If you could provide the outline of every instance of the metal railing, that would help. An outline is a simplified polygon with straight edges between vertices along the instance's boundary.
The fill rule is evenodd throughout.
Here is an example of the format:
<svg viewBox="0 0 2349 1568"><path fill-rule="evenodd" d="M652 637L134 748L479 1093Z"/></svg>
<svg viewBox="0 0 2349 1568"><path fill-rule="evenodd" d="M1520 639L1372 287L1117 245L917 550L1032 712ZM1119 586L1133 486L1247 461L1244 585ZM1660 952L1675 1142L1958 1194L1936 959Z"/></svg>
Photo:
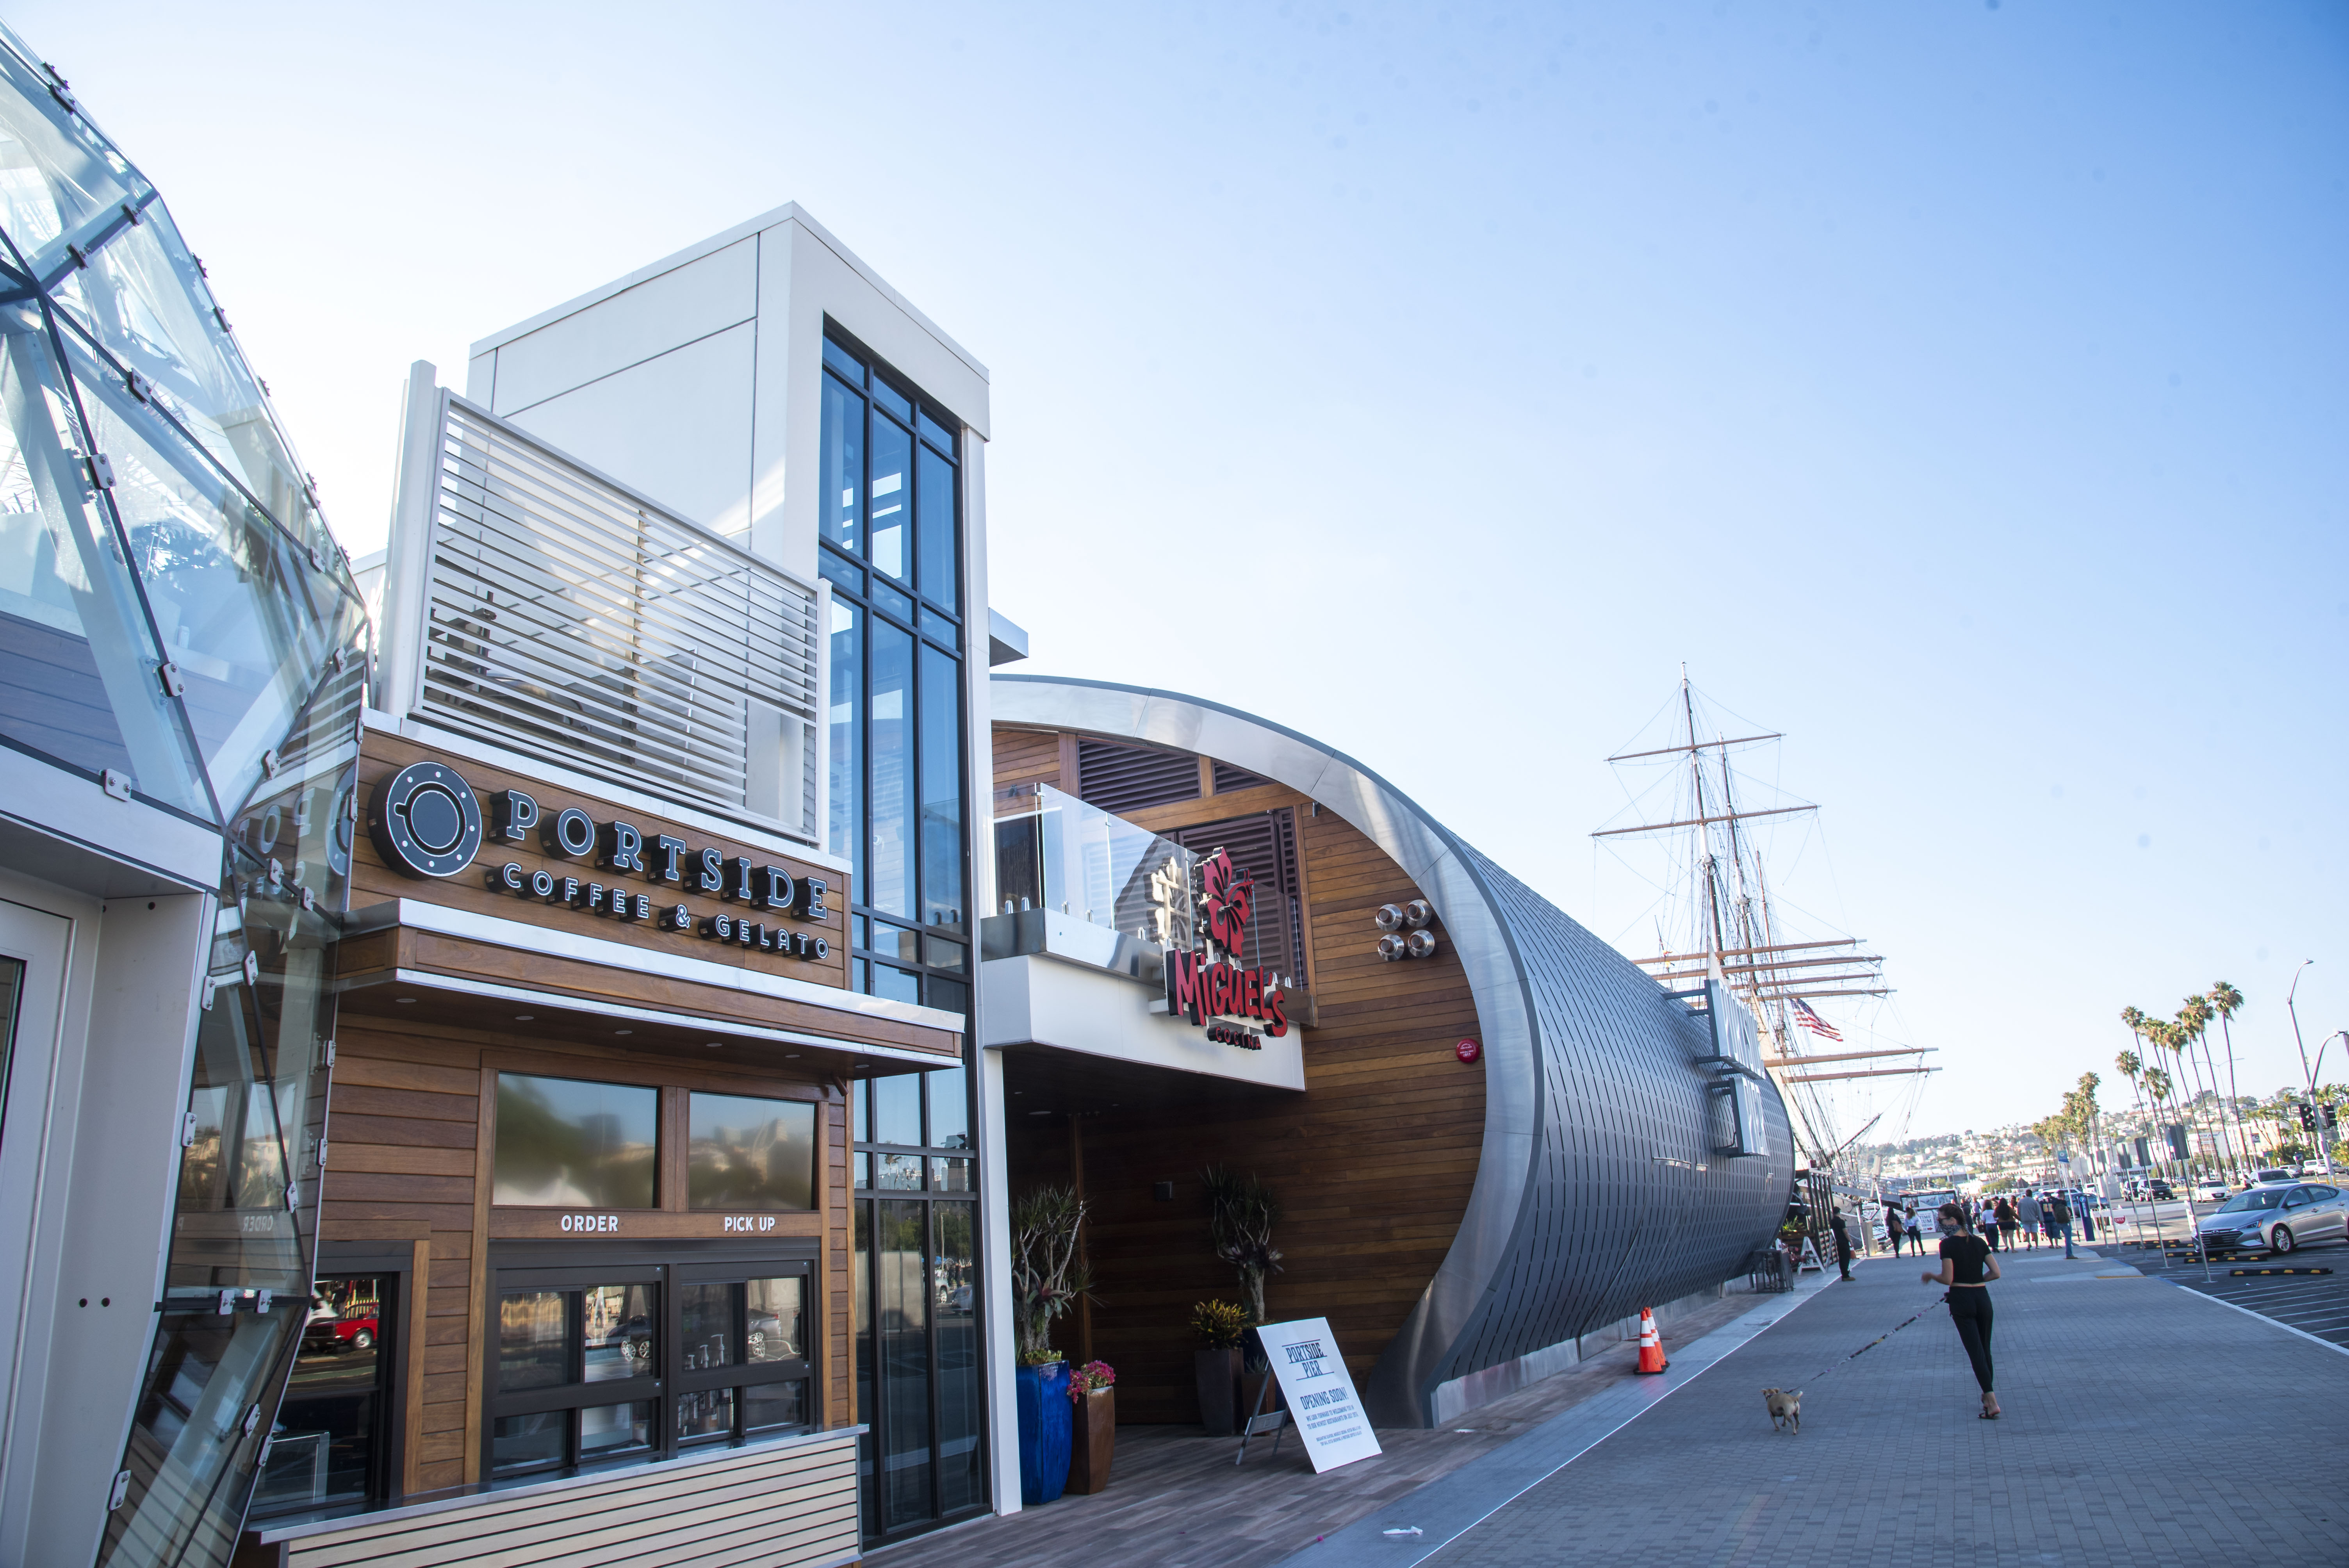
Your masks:
<svg viewBox="0 0 2349 1568"><path fill-rule="evenodd" d="M423 579L424 634L411 643L420 665L408 689L415 714L565 768L751 820L812 842L821 838L821 621L824 593L587 468L488 411L445 392L440 395ZM387 603L387 618L414 612Z"/></svg>

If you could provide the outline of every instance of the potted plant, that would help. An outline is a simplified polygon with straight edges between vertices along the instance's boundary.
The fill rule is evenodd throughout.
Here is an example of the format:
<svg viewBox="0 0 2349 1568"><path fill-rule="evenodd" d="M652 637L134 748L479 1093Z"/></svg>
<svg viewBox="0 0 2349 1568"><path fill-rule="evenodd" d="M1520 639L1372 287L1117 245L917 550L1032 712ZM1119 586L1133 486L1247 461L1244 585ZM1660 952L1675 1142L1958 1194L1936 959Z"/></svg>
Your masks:
<svg viewBox="0 0 2349 1568"><path fill-rule="evenodd" d="M1048 1186L1033 1191L1015 1206L1012 1216L1012 1284L1019 1347L1017 1396L1022 1502L1032 1507L1059 1499L1069 1473L1071 1413L1067 1363L1050 1343L1051 1324L1090 1289L1090 1274L1077 1264L1078 1240L1088 1206L1071 1189Z"/></svg>
<svg viewBox="0 0 2349 1568"><path fill-rule="evenodd" d="M1191 1322L1199 1340L1195 1363L1200 1418L1207 1437L1227 1437L1237 1433L1241 1369L1241 1345L1250 1324L1247 1310L1236 1303L1214 1299L1195 1305Z"/></svg>
<svg viewBox="0 0 2349 1568"><path fill-rule="evenodd" d="M1108 1364L1095 1359L1071 1374L1069 1390L1072 1417L1071 1459L1066 1491L1091 1495L1107 1489L1115 1439L1114 1371Z"/></svg>
<svg viewBox="0 0 2349 1568"><path fill-rule="evenodd" d="M1280 1213L1272 1191L1252 1175L1241 1178L1212 1165L1203 1173L1203 1185L1209 1202L1211 1239L1218 1257L1237 1270L1248 1297L1252 1325L1267 1322L1264 1295L1265 1275L1278 1271L1282 1253L1271 1245L1271 1231Z"/></svg>

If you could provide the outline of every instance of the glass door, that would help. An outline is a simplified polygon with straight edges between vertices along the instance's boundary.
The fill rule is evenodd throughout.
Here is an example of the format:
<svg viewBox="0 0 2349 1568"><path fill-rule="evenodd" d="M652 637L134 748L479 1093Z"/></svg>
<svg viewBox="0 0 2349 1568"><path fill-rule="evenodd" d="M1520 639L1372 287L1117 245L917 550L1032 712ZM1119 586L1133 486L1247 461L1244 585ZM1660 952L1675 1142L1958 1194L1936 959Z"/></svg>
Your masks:
<svg viewBox="0 0 2349 1568"><path fill-rule="evenodd" d="M395 1404L392 1381L398 1316L398 1275L360 1274L320 1277L315 1284L295 1366L275 1420L250 1511L256 1519L386 1502L392 1489L388 1419Z"/></svg>

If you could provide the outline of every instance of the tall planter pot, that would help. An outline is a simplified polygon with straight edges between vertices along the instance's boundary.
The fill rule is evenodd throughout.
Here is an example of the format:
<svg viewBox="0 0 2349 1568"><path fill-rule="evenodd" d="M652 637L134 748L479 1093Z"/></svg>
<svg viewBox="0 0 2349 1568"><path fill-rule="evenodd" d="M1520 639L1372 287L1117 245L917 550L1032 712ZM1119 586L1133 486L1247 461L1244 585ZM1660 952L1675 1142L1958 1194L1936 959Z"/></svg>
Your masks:
<svg viewBox="0 0 2349 1568"><path fill-rule="evenodd" d="M1115 1437L1114 1389L1101 1388L1078 1396L1072 1402L1071 1459L1066 1491L1073 1494L1092 1494L1104 1491L1109 1482Z"/></svg>
<svg viewBox="0 0 2349 1568"><path fill-rule="evenodd" d="M1195 1350L1195 1362L1200 1418L1206 1436L1226 1437L1236 1435L1238 1428L1239 1389L1242 1353L1238 1347Z"/></svg>
<svg viewBox="0 0 2349 1568"><path fill-rule="evenodd" d="M1069 1367L1063 1360L1038 1366L1021 1366L1017 1374L1017 1396L1021 1494L1023 1505L1035 1506L1059 1500L1067 1483L1071 1462L1071 1402L1069 1397Z"/></svg>

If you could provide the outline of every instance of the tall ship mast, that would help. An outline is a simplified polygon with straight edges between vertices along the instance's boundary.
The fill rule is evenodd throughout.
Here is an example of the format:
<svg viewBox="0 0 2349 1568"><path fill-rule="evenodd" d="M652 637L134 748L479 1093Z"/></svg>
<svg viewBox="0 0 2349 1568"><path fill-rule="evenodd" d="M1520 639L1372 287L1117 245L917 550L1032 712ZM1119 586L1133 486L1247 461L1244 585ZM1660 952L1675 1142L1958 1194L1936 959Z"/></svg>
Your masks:
<svg viewBox="0 0 2349 1568"><path fill-rule="evenodd" d="M1618 752L1609 764L1664 769L1640 796L1654 796L1669 785L1672 803L1664 820L1600 829L1591 836L1601 843L1644 837L1662 841L1672 861L1656 925L1658 952L1634 960L1661 980L1718 978L1753 1011L1765 1038L1764 1062L1785 1094L1802 1150L1814 1168L1827 1169L1887 1114L1879 1110L1847 1136L1842 1128L1850 1116L1833 1088L1862 1079L1923 1078L1925 1047L1840 1050L1841 1032L1830 1016L1847 1012L1852 999L1887 998L1882 955L1864 952L1860 939L1835 934L1789 930L1775 900L1754 822L1778 823L1817 813L1816 803L1745 806L1732 754L1782 740L1780 732L1729 735L1704 715L1683 666L1671 717L1674 744Z"/></svg>

